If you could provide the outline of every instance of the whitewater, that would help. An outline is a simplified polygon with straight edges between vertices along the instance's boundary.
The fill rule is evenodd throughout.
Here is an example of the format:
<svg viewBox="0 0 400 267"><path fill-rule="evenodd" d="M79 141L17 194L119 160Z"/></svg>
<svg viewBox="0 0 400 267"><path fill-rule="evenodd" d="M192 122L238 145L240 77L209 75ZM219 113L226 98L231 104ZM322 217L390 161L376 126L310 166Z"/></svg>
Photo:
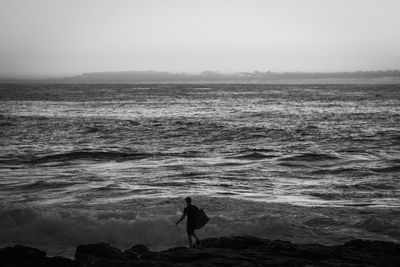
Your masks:
<svg viewBox="0 0 400 267"><path fill-rule="evenodd" d="M400 85L207 85L161 84L139 85L66 85L21 84L17 85L0 85L0 247L23 244L46 249L51 254L71 256L76 246L85 243L106 242L123 249L139 242L155 250L186 244L185 226L176 227L174 223L180 216L185 204L183 198L191 196L194 204L204 209L210 217L210 223L197 233L200 238L235 235L248 235L306 243L337 244L355 238L377 239L400 243Z"/></svg>

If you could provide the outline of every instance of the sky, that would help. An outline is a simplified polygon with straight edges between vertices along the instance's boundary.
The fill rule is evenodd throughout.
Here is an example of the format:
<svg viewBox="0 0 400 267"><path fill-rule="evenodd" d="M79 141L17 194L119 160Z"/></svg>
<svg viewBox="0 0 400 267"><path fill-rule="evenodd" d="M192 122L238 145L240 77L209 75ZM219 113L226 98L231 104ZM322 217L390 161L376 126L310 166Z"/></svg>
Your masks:
<svg viewBox="0 0 400 267"><path fill-rule="evenodd" d="M50 77L75 75L87 72L110 71L145 70L197 73L206 70L226 72L259 71L289 71L322 72L400 69L400 0L196 0L0 0L0 77Z"/></svg>

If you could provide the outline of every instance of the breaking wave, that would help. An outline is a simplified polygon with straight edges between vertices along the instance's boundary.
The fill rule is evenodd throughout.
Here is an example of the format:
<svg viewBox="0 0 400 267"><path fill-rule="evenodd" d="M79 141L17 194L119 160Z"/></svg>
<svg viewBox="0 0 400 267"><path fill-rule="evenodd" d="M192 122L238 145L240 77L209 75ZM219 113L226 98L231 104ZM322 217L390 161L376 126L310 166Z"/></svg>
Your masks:
<svg viewBox="0 0 400 267"><path fill-rule="evenodd" d="M39 247L44 247L51 243L50 252L53 248L64 248L64 254L72 253L72 249L80 244L106 242L118 247L125 248L135 244L143 244L157 250L169 247L186 245L187 239L184 223L176 228L174 223L177 219L178 215L173 216L141 217L137 215L131 218L106 214L94 214L90 212L54 209L44 210L35 210L31 208L4 209L0 213L0 225L2 229L0 236L3 244L24 244ZM236 220L222 216L211 216L211 222L203 229L198 232L202 238L220 236L227 236L239 234L260 235L279 238L291 233L295 230L288 221L283 218L273 217L262 217L250 222Z"/></svg>
<svg viewBox="0 0 400 267"><path fill-rule="evenodd" d="M3 208L0 211L0 238L3 246L15 244L23 244L47 249L52 254L62 254L66 256L72 256L76 246L80 244L106 242L121 248L127 248L135 244L143 244L155 250L165 249L169 247L186 245L187 239L184 223L177 227L174 223L180 216L180 211L176 210L169 215L161 214L154 216L149 216L145 214L126 211L101 211L53 208L41 209L26 207ZM277 214L274 209L280 210L279 206L272 207L271 213L262 214L248 218L241 218L225 214L210 214L210 222L206 227L198 231L198 235L202 238L237 235L249 235L272 239L280 239L303 243L317 242L328 244L338 243L356 237L373 237L377 239L400 240L400 229L396 221L389 219L398 217L398 213L388 214L375 219L363 218L363 213L351 215L356 219L340 218L344 210L329 211L333 214L322 215L314 210L292 207L290 205L286 207L288 214Z"/></svg>

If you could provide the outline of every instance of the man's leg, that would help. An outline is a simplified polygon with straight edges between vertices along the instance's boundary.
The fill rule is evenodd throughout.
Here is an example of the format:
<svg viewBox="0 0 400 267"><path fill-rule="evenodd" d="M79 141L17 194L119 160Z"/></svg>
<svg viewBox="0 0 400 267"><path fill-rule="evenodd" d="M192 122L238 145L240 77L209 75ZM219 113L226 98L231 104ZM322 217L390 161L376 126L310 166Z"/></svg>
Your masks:
<svg viewBox="0 0 400 267"><path fill-rule="evenodd" d="M191 236L189 233L188 235L189 247L192 247L192 241Z"/></svg>
<svg viewBox="0 0 400 267"><path fill-rule="evenodd" d="M196 244L199 244L200 242L199 238L198 238L194 232L193 233L192 235L195 237L196 241Z"/></svg>

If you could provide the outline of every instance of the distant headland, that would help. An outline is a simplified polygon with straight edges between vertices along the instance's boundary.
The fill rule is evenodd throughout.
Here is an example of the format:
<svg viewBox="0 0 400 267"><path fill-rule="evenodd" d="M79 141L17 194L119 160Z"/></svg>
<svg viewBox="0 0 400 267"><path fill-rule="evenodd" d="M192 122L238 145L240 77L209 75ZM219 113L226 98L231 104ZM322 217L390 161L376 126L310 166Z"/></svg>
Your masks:
<svg viewBox="0 0 400 267"><path fill-rule="evenodd" d="M79 83L86 84L130 84L153 83L216 83L261 84L326 84L364 84L395 84L400 83L400 70L386 70L384 71L367 71L345 72L281 72L261 71L247 72L225 73L213 71L204 71L197 74L181 72L143 71L96 72L82 74L74 76L59 78L31 79L4 78L0 79L0 83L48 83L75 84Z"/></svg>

